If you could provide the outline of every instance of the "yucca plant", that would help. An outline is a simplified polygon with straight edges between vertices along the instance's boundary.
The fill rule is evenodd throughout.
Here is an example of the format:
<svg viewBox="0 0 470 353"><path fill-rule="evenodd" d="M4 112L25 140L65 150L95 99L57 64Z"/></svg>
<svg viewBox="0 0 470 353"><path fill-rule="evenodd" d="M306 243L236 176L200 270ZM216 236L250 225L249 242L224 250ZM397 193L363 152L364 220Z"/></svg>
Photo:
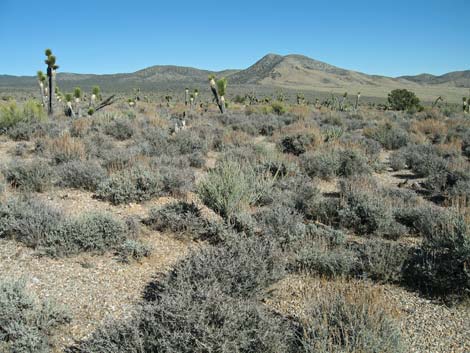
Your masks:
<svg viewBox="0 0 470 353"><path fill-rule="evenodd" d="M39 83L41 97L42 101L43 107L46 107L46 79L47 79L45 74L40 70L37 73L38 85Z"/></svg>
<svg viewBox="0 0 470 353"><path fill-rule="evenodd" d="M463 111L464 113L467 112L467 107L468 105L467 98L465 97L462 98L463 104Z"/></svg>
<svg viewBox="0 0 470 353"><path fill-rule="evenodd" d="M54 87L56 72L56 71L59 67L56 63L56 58L52 53L51 49L46 49L45 54L47 58L45 61L46 66L47 64L47 68L48 86L49 84L48 93L49 91L48 100L48 114L51 115L53 114L53 98L55 90Z"/></svg>
<svg viewBox="0 0 470 353"><path fill-rule="evenodd" d="M343 95L340 105L340 111L344 111L345 109L345 104L348 94L346 91Z"/></svg>
<svg viewBox="0 0 470 353"><path fill-rule="evenodd" d="M187 106L189 102L189 88L185 88L185 106Z"/></svg>
<svg viewBox="0 0 470 353"><path fill-rule="evenodd" d="M354 109L357 110L359 105L360 95L361 97L361 92L358 92L356 96L356 100Z"/></svg>
<svg viewBox="0 0 470 353"><path fill-rule="evenodd" d="M101 91L99 86L94 86L92 89L92 93L90 97L90 104L89 108L95 108L96 104L96 102L101 100L102 99L101 95Z"/></svg>
<svg viewBox="0 0 470 353"><path fill-rule="evenodd" d="M216 79L215 75L210 75L209 78L210 87L220 111L223 115L225 112L225 96L227 84L227 79L225 78L216 81Z"/></svg>

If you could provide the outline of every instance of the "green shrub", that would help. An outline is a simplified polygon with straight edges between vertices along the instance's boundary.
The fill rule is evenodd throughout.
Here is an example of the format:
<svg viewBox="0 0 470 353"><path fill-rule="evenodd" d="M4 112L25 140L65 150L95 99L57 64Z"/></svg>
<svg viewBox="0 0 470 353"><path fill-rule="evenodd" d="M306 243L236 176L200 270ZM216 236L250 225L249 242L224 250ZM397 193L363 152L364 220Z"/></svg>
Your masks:
<svg viewBox="0 0 470 353"><path fill-rule="evenodd" d="M24 281L11 281L4 279L0 279L0 351L7 353L18 353L22 352L47 353L51 352L51 337L57 327L70 321L70 318L64 309L51 302L40 302L26 291L26 286Z"/></svg>
<svg viewBox="0 0 470 353"><path fill-rule="evenodd" d="M420 102L419 98L415 94L415 93L405 89L395 89L389 93L388 98L388 102L392 110L397 110L401 111L404 110L413 111L417 111L421 109Z"/></svg>
<svg viewBox="0 0 470 353"><path fill-rule="evenodd" d="M6 129L11 128L21 122L29 123L43 121L47 119L47 117L40 104L33 100L28 100L21 109L17 106L16 102L12 101L0 106L0 129Z"/></svg>
<svg viewBox="0 0 470 353"><path fill-rule="evenodd" d="M21 190L28 191L43 192L47 190L52 184L54 173L50 165L44 161L40 160L30 162L20 161L11 162L4 172L6 180L12 187L17 188Z"/></svg>
<svg viewBox="0 0 470 353"><path fill-rule="evenodd" d="M276 101L272 103L271 106L273 113L274 113L278 115L283 115L285 114L287 110L285 104L281 102L277 101Z"/></svg>
<svg viewBox="0 0 470 353"><path fill-rule="evenodd" d="M262 174L257 173L251 166L241 166L240 164L229 161L222 161L213 169L209 171L207 177L198 184L197 188L197 192L203 202L209 207L226 219L230 219L232 215L246 209L249 205L253 205L266 191L272 184L273 180L270 175Z"/></svg>
<svg viewBox="0 0 470 353"><path fill-rule="evenodd" d="M339 176L347 177L365 174L370 174L370 169L367 163L367 159L364 155L359 152L355 150L344 150L340 152L339 163L339 168L337 172Z"/></svg>
<svg viewBox="0 0 470 353"><path fill-rule="evenodd" d="M61 165L58 172L59 178L59 183L61 186L91 191L95 191L100 183L107 177L107 173L97 162L89 161L80 161L78 160L65 163Z"/></svg>
<svg viewBox="0 0 470 353"><path fill-rule="evenodd" d="M124 169L112 175L100 183L97 188L96 194L98 198L108 201L115 205L132 202L139 202L148 200L160 194L162 186L161 177L157 172L146 167L140 166L135 166L130 169Z"/></svg>
<svg viewBox="0 0 470 353"><path fill-rule="evenodd" d="M406 161L406 157L403 152L399 150L400 151L395 151L391 153L389 158L390 166L392 170L397 171L405 169L407 166Z"/></svg>

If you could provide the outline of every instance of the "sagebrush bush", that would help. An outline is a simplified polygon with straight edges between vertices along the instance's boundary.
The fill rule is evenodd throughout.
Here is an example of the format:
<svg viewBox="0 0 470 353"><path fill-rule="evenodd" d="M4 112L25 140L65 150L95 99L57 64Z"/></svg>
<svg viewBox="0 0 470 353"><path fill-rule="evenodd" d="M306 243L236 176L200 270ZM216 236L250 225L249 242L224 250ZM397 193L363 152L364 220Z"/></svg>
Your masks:
<svg viewBox="0 0 470 353"><path fill-rule="evenodd" d="M381 143L383 147L389 150L395 150L405 146L410 142L410 138L406 130L400 128L387 123L382 125L375 128L366 129L364 132L364 135Z"/></svg>
<svg viewBox="0 0 470 353"><path fill-rule="evenodd" d="M59 185L72 188L88 190L89 191L95 191L100 183L107 177L106 170L100 166L100 164L96 161L81 161L77 160L68 162L61 165L58 171L59 181Z"/></svg>
<svg viewBox="0 0 470 353"><path fill-rule="evenodd" d="M137 165L129 169L125 169L113 174L98 185L96 192L97 197L110 202L115 205L132 202L139 202L151 199L161 193L162 184L161 177L158 172L147 167L139 165Z"/></svg>
<svg viewBox="0 0 470 353"><path fill-rule="evenodd" d="M354 243L349 246L358 256L358 261L356 267L356 274L364 278L369 278L376 281L395 283L402 283L406 266L411 257L413 249L406 245L379 239L367 240L362 243Z"/></svg>
<svg viewBox="0 0 470 353"><path fill-rule="evenodd" d="M116 254L120 262L128 263L132 260L139 261L145 257L149 257L151 255L152 249L151 247L137 240L128 239L117 248Z"/></svg>
<svg viewBox="0 0 470 353"><path fill-rule="evenodd" d="M300 352L318 353L336 352L353 353L359 352L370 353L382 352L395 353L405 351L401 339L400 328L392 318L391 314L377 298L376 294L370 289L359 286L355 287L345 284L341 289L321 291L307 302L300 318L300 327L298 337Z"/></svg>
<svg viewBox="0 0 470 353"><path fill-rule="evenodd" d="M307 174L311 177L318 177L322 179L329 180L337 176L340 166L340 151L333 149L325 149L327 150L314 151L305 153L301 157L301 163L302 167Z"/></svg>
<svg viewBox="0 0 470 353"><path fill-rule="evenodd" d="M134 127L132 123L129 119L123 118L118 118L113 120L106 125L105 124L104 130L106 134L113 137L118 140L125 140L129 139L134 135L135 131Z"/></svg>
<svg viewBox="0 0 470 353"><path fill-rule="evenodd" d="M269 175L257 173L254 168L248 165L244 166L230 161L222 161L213 169L209 171L207 177L200 182L197 187L197 192L201 199L205 204L223 217L229 219L233 214L241 211L252 205L272 186L273 178Z"/></svg>
<svg viewBox="0 0 470 353"><path fill-rule="evenodd" d="M52 186L54 175L54 171L48 163L42 160L28 161L15 160L9 164L4 172L6 181L14 188L26 191L44 192Z"/></svg>
<svg viewBox="0 0 470 353"><path fill-rule="evenodd" d="M21 242L50 256L65 256L85 252L105 252L118 246L126 240L128 231L126 224L106 213L85 214L75 218L70 218L66 216L59 210L41 201L34 199L13 199L1 206L0 219L0 235Z"/></svg>
<svg viewBox="0 0 470 353"><path fill-rule="evenodd" d="M189 168L179 168L176 166L167 166L159 168L159 172L161 179L162 188L162 192L174 196L180 196L185 194L188 192L193 190L194 186L195 177L193 171Z"/></svg>
<svg viewBox="0 0 470 353"><path fill-rule="evenodd" d="M416 287L431 295L442 296L455 296L465 297L470 295L470 269L468 265L470 258L470 227L462 216L449 211L444 211L427 208L420 212L415 222L415 227L423 237L423 244L415 253L406 271L406 279L411 286Z"/></svg>
<svg viewBox="0 0 470 353"><path fill-rule="evenodd" d="M238 235L220 247L209 246L192 253L188 258L177 264L173 270L158 282L149 286L144 294L147 301L128 322L121 324L115 324L100 330L78 346L75 351L84 353L121 352L132 352L138 349L142 351L188 352L201 351L234 352L281 352L289 351L293 336L289 323L285 320L269 311L256 300L262 289L278 280L283 273L283 263L282 258L273 245L260 239L248 238Z"/></svg>
<svg viewBox="0 0 470 353"><path fill-rule="evenodd" d="M218 225L213 222L209 221L203 217L198 206L193 203L189 203L181 201L160 207L151 209L148 216L143 222L152 229L163 232L168 231L172 232L178 237L206 240L216 242L222 239L224 235L224 230L222 225Z"/></svg>
<svg viewBox="0 0 470 353"><path fill-rule="evenodd" d="M70 322L70 317L64 308L60 307L55 303L47 301L39 301L27 291L25 282L21 280L12 281L7 279L0 279L0 351L7 353L27 352L42 353L47 353L51 352L51 337L55 329L61 325Z"/></svg>

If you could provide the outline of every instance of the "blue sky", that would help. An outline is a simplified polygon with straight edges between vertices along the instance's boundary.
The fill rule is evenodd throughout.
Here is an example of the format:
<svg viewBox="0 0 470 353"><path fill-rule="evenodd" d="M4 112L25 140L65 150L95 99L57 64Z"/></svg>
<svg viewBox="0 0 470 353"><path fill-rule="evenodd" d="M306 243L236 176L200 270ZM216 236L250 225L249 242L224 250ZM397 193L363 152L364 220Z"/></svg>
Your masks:
<svg viewBox="0 0 470 353"><path fill-rule="evenodd" d="M33 75L39 69L43 69L43 50L49 46L57 56L62 72L97 73L130 72L157 64L174 64L216 70L228 68L246 68L267 53L287 54L291 53L302 54L341 67L369 73L394 76L427 72L437 74L452 71L470 69L470 18L467 0L418 1L414 0L374 1L255 1L201 1L124 1L96 0L66 1L0 0L0 42L3 48L0 57L0 74Z"/></svg>

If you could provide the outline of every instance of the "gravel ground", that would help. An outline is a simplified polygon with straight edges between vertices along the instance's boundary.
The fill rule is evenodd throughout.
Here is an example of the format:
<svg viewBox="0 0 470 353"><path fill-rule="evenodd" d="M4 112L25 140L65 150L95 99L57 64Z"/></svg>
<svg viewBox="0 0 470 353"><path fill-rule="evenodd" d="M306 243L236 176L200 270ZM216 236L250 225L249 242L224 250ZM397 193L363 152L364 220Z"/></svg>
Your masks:
<svg viewBox="0 0 470 353"><path fill-rule="evenodd" d="M388 307L398 323L401 330L404 343L407 348L406 352L413 353L470 353L470 309L469 305L450 308L423 298L417 294L396 286L390 285L370 284L370 288L376 290L380 297L378 302ZM267 305L284 314L297 315L302 312L302 308L309 299L318 295L318 291L324 287L325 280L316 278L300 276L290 276L274 286L270 299L266 301ZM341 285L341 280L332 286Z"/></svg>

